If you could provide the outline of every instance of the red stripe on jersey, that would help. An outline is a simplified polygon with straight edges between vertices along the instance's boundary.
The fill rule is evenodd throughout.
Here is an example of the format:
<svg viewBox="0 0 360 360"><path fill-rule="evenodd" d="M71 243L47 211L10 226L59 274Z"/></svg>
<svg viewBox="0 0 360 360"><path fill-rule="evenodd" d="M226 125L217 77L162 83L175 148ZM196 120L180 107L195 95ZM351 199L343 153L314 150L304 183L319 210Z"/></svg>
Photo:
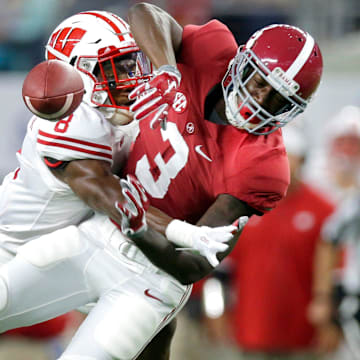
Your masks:
<svg viewBox="0 0 360 360"><path fill-rule="evenodd" d="M44 145L52 146L56 147L65 148L71 150L77 151L102 157L109 159L112 159L112 155L110 154L94 151L78 147L66 144L57 143L53 142L46 141L39 139L38 138L37 142Z"/></svg>
<svg viewBox="0 0 360 360"><path fill-rule="evenodd" d="M13 180L17 179L18 174L20 170L20 167L16 169L13 176Z"/></svg>
<svg viewBox="0 0 360 360"><path fill-rule="evenodd" d="M47 166L51 168L56 168L64 163L62 162L64 161L59 160L61 161L57 161L53 163L52 163L47 159L44 157L44 161Z"/></svg>
<svg viewBox="0 0 360 360"><path fill-rule="evenodd" d="M57 140L62 140L88 146L106 150L111 151L112 151L112 148L109 146L99 144L85 141L77 139L67 137L63 136L55 135L39 130L38 134L43 136L46 137Z"/></svg>
<svg viewBox="0 0 360 360"><path fill-rule="evenodd" d="M123 35L122 34L121 36L122 32L117 25L105 16L101 14L94 12L81 12L81 14L86 14L95 16L103 20L110 25L115 32L118 37L120 41L124 41L125 39Z"/></svg>

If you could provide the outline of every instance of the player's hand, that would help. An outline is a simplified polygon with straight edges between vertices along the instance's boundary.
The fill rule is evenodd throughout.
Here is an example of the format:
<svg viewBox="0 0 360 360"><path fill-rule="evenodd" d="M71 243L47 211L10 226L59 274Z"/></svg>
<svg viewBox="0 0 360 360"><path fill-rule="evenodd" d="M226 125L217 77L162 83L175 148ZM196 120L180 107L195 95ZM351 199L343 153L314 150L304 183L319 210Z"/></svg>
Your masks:
<svg viewBox="0 0 360 360"><path fill-rule="evenodd" d="M194 250L204 256L213 267L217 266L219 262L216 255L220 252L226 251L230 247L226 243L238 232L242 230L248 220L248 217L244 216L232 225L212 228L205 226L197 226L175 219L169 223L166 229L166 236L168 240L181 247L179 250Z"/></svg>
<svg viewBox="0 0 360 360"><path fill-rule="evenodd" d="M228 242L233 236L233 232L236 231L236 227L232 225L227 226L212 228L206 226L196 227L196 225L192 236L192 248L197 251L198 251L200 255L204 256L213 267L215 267L219 264L219 260L217 258L217 253L226 251L229 246L226 242Z"/></svg>
<svg viewBox="0 0 360 360"><path fill-rule="evenodd" d="M243 216L238 219L233 225L220 227L211 228L206 226L198 227L199 231L195 231L193 235L193 248L198 251L202 256L206 257L209 263L214 267L215 267L220 263L215 255L219 252L223 252L227 250L229 246L226 244L237 232L241 231L246 224L248 220L248 216Z"/></svg>
<svg viewBox="0 0 360 360"><path fill-rule="evenodd" d="M177 90L181 81L181 75L175 66L169 65L164 65L154 72L154 77L148 82L142 84L135 88L129 95L129 100L136 100L130 107L130 111L134 112L134 118L137 120L141 120L152 113L154 114L150 123L150 128L156 128L160 123L164 130L166 127L166 121L169 109L174 102Z"/></svg>
<svg viewBox="0 0 360 360"><path fill-rule="evenodd" d="M115 207L122 214L121 231L128 236L136 236L147 230L146 215L146 211L149 207L150 203L142 186L136 178L130 175L128 175L126 180L121 178L120 183L122 188L122 192L125 198L125 202L116 202Z"/></svg>

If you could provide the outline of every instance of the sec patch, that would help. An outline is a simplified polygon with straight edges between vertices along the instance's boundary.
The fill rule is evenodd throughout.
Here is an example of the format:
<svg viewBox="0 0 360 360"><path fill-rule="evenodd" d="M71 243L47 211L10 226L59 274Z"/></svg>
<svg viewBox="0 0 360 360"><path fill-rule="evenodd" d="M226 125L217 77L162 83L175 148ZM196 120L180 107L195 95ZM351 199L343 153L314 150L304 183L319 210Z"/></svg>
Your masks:
<svg viewBox="0 0 360 360"><path fill-rule="evenodd" d="M186 109L188 105L188 101L187 98L184 93L180 92L177 92L175 96L175 98L172 107L175 112L180 114L184 112Z"/></svg>

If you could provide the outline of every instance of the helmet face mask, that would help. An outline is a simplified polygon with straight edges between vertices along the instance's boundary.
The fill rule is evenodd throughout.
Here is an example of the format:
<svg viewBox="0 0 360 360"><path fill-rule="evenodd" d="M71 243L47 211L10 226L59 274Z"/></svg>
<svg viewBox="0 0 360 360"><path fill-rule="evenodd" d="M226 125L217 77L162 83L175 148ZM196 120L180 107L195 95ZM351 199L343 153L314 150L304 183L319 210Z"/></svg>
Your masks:
<svg viewBox="0 0 360 360"><path fill-rule="evenodd" d="M143 77L139 69L139 59L141 59L140 52L136 51L132 48L127 51L123 51L119 52L118 49L99 56L97 64L93 72L96 79L93 90L92 102L98 106L111 107L128 108L130 104L128 97L129 92L143 81L147 80L148 76ZM116 99L120 97L120 101ZM104 98L106 99L104 103Z"/></svg>
<svg viewBox="0 0 360 360"><path fill-rule="evenodd" d="M83 101L93 107L98 107L106 114L112 115L116 109L128 110L130 105L127 95L132 89L141 83L149 80L152 69L150 62L137 46L131 34L127 23L114 14L102 11L92 11L77 14L63 21L55 30L51 36L46 47L46 58L63 60L74 66L80 73L84 82L85 90ZM128 68L131 63L131 69Z"/></svg>
<svg viewBox="0 0 360 360"><path fill-rule="evenodd" d="M285 25L273 25L259 31L252 36L246 45L240 47L235 57L230 63L222 82L223 93L226 107L226 115L230 124L238 128L246 130L250 133L257 135L268 134L285 125L306 109L311 94L316 88L320 80L322 64L320 51L310 36L308 42L304 32L296 28ZM270 109L264 106L257 101L250 90L250 82L262 82L258 87L272 86L271 95L277 97L279 105L277 109ZM286 62L286 44L274 45L272 39L280 31L288 42L295 42L297 52L296 56ZM307 65L311 56L318 56L312 67ZM307 73L312 77L312 81L307 81ZM301 36L301 42L293 35ZM284 53L278 57L277 51ZM317 54L313 55L315 46ZM306 49L302 49L306 43ZM315 71L311 68L315 66ZM303 87L306 91L302 92ZM307 86L310 91L306 90Z"/></svg>

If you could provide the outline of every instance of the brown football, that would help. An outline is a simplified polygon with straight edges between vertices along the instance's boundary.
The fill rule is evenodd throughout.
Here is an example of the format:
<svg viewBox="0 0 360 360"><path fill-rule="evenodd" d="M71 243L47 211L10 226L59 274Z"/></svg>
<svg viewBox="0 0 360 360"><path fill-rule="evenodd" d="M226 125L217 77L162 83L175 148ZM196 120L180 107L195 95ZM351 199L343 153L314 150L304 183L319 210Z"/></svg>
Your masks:
<svg viewBox="0 0 360 360"><path fill-rule="evenodd" d="M84 92L84 85L81 76L71 65L59 60L48 60L37 65L29 72L24 81L22 91L23 100L30 111L35 115L44 119L51 120L55 120L64 118L72 114L81 103Z"/></svg>

